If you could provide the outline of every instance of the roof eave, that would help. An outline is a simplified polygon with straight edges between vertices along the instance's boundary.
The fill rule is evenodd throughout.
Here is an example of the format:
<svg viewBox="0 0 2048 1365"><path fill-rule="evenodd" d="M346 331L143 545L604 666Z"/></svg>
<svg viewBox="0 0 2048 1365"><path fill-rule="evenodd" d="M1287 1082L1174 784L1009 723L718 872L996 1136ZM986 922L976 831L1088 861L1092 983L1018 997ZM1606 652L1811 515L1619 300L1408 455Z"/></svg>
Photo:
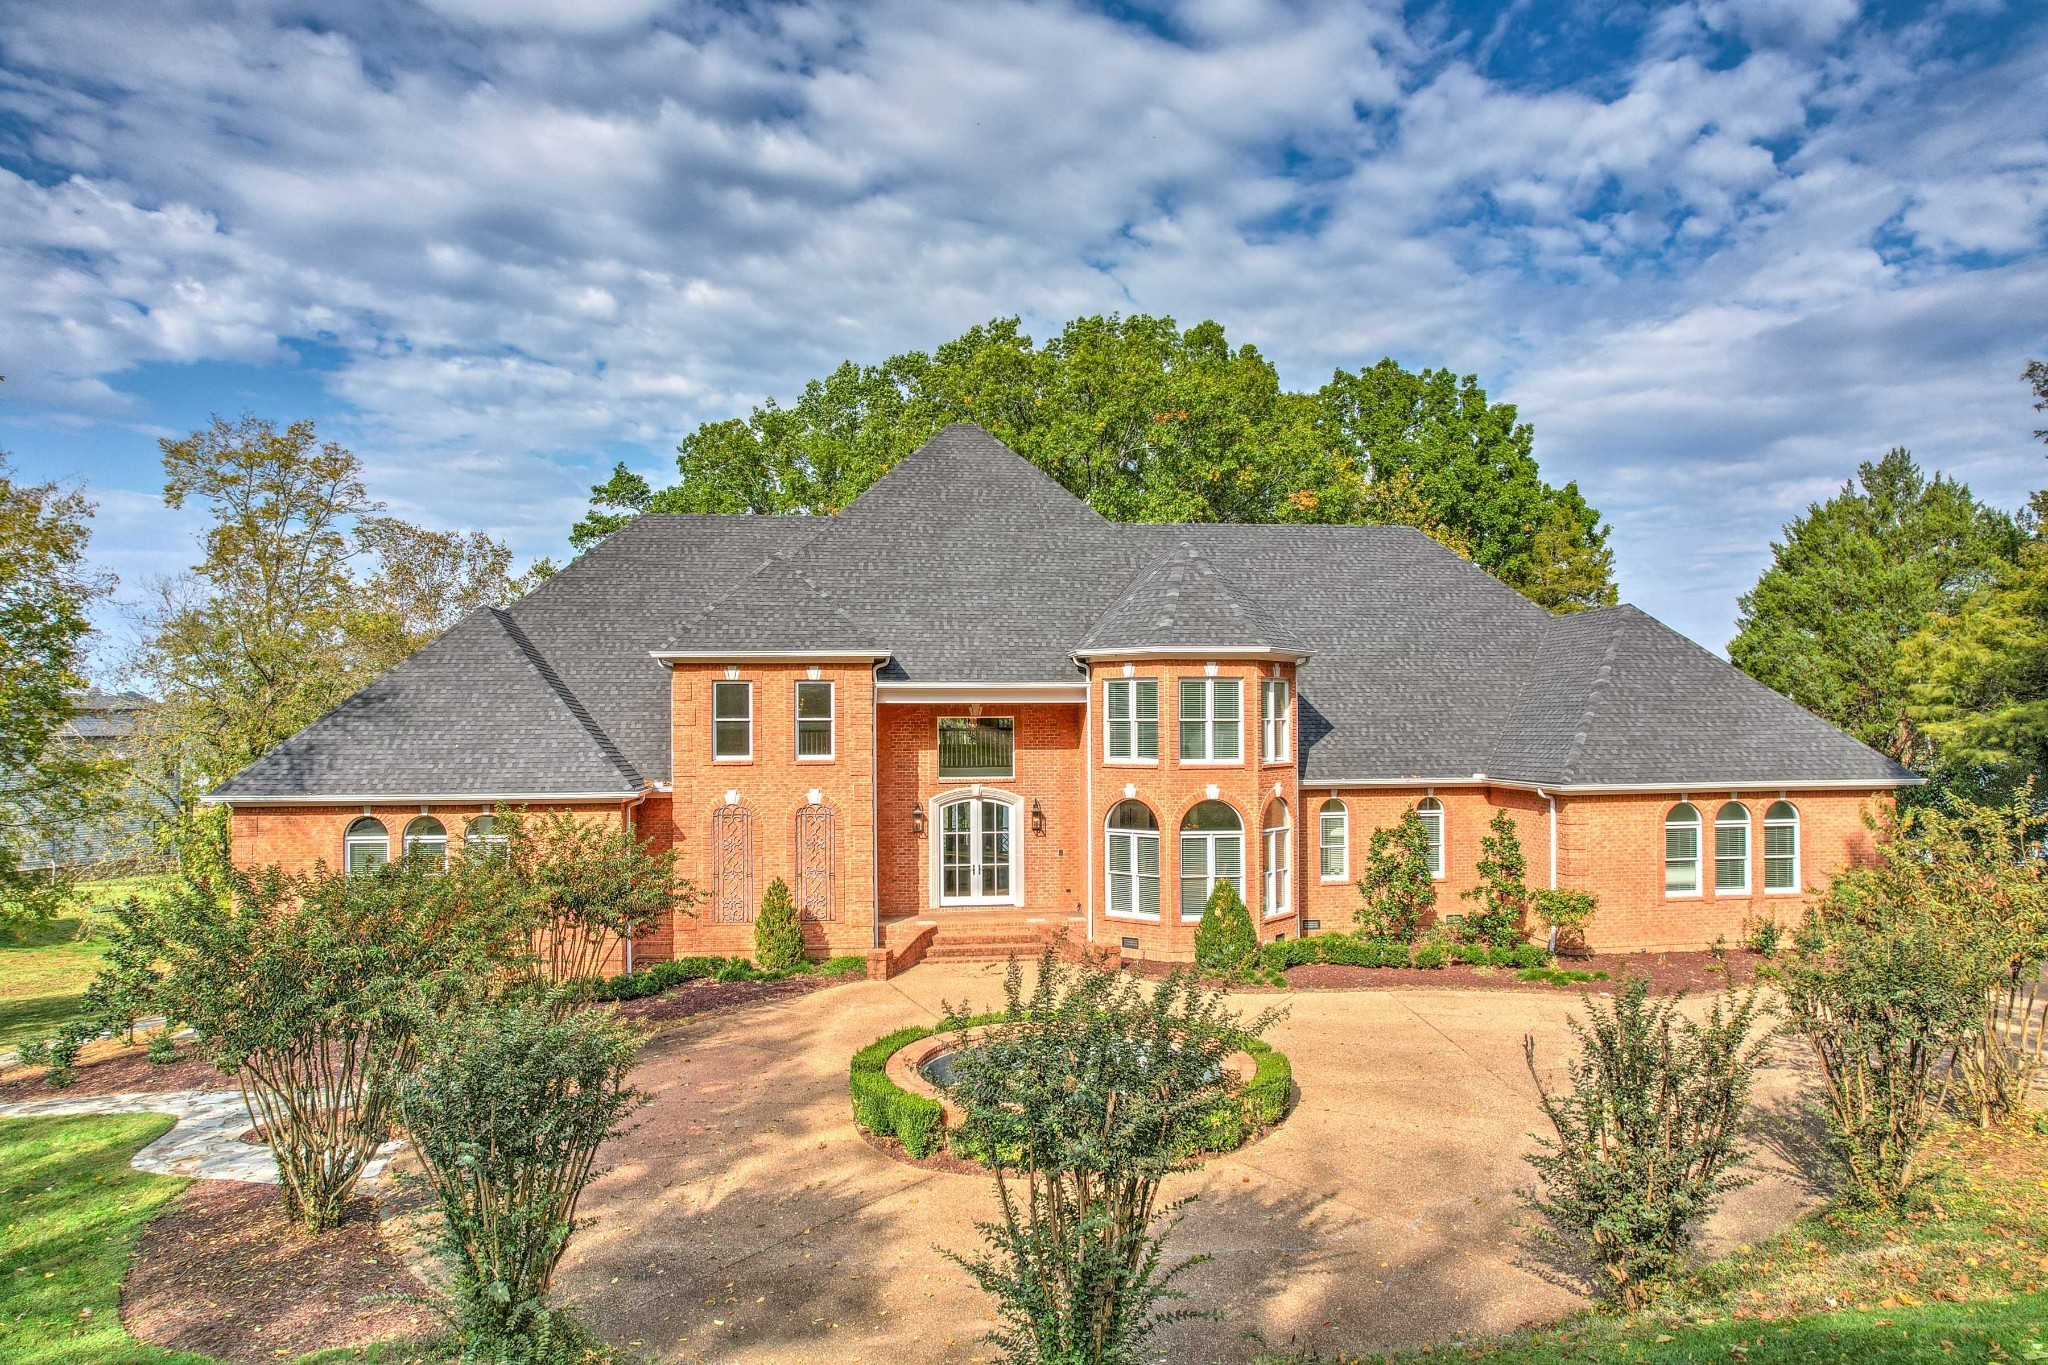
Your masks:
<svg viewBox="0 0 2048 1365"><path fill-rule="evenodd" d="M650 788L593 792L395 792L340 794L236 794L217 790L201 796L202 803L230 806L329 805L491 804L586 803L630 801L645 795Z"/></svg>
<svg viewBox="0 0 2048 1365"><path fill-rule="evenodd" d="M1106 660L1160 658L1250 658L1291 661L1297 664L1305 664L1311 656L1307 651L1270 645L1206 645L1202 646L1168 646L1083 648L1075 650L1072 657L1079 661L1090 659Z"/></svg>
<svg viewBox="0 0 2048 1365"><path fill-rule="evenodd" d="M1331 779L1304 779L1301 785L1316 790L1436 787L1495 787L1563 795L1685 793L1781 791L1873 790L1906 788L1924 785L1928 779L1914 776L1843 779L1793 779L1627 783L1555 783L1475 774L1455 777L1408 776L1393 778Z"/></svg>
<svg viewBox="0 0 2048 1365"><path fill-rule="evenodd" d="M688 650L650 650L650 657L664 663L707 661L779 661L784 660L881 662L893 657L893 652L885 649L821 649L754 648L750 649Z"/></svg>

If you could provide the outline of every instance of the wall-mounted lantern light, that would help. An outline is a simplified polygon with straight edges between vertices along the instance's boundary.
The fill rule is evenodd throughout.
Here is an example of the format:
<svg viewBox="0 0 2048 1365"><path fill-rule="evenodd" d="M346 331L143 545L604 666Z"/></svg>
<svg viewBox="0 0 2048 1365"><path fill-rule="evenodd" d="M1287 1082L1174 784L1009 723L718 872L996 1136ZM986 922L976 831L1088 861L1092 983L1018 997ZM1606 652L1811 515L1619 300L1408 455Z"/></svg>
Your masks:
<svg viewBox="0 0 2048 1365"><path fill-rule="evenodd" d="M1044 836L1046 828L1046 821L1042 806L1038 800L1034 799L1030 814L1032 833L1037 836Z"/></svg>
<svg viewBox="0 0 2048 1365"><path fill-rule="evenodd" d="M911 818L911 831L914 837L923 837L925 833L925 814L921 804L914 802Z"/></svg>

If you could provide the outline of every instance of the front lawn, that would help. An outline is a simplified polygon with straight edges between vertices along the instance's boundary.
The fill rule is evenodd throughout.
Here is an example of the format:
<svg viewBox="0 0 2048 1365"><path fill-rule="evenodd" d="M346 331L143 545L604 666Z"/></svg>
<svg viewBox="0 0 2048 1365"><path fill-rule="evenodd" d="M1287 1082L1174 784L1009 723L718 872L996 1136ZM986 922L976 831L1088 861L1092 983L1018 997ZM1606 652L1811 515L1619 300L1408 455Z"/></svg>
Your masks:
<svg viewBox="0 0 2048 1365"><path fill-rule="evenodd" d="M104 879L80 883L69 897L77 912L25 931L18 939L0 939L0 1049L51 1036L72 1019L107 947L103 939L78 937L90 909L118 904L133 896L147 901L161 895L162 875Z"/></svg>

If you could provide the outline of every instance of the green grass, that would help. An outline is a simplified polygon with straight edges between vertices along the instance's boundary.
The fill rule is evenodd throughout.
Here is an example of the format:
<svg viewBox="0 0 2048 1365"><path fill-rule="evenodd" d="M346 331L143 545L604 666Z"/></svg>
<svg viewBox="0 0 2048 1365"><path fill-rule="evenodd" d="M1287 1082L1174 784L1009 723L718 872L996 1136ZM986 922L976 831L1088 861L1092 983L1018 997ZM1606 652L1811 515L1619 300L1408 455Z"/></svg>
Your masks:
<svg viewBox="0 0 2048 1365"><path fill-rule="evenodd" d="M1581 984L1609 979L1609 972L1539 966L1520 969L1516 974L1518 980L1527 983L1542 983L1558 985Z"/></svg>
<svg viewBox="0 0 2048 1365"><path fill-rule="evenodd" d="M145 1346L128 1337L119 1320L119 1289L136 1239L144 1224L187 1184L185 1180L137 1172L128 1163L133 1152L168 1129L173 1119L156 1114L0 1121L0 1235L0 1354L11 1365L121 1365L131 1361L160 1365L203 1365L207 1358Z"/></svg>
<svg viewBox="0 0 2048 1365"><path fill-rule="evenodd" d="M79 883L68 898L74 912L25 930L12 939L0 939L0 1050L55 1034L72 1019L107 947L102 939L78 937L92 909L120 903L132 896L148 901L161 896L165 882L161 875L114 878Z"/></svg>
<svg viewBox="0 0 2048 1365"><path fill-rule="evenodd" d="M120 1323L118 1294L142 1227L189 1182L135 1170L129 1163L134 1152L170 1128L172 1119L160 1114L0 1120L0 1302L0 1360L9 1365L218 1365L209 1357L148 1346L130 1337ZM327 1350L305 1358L306 1365L353 1361L376 1365L425 1365L455 1358L439 1347L408 1342Z"/></svg>

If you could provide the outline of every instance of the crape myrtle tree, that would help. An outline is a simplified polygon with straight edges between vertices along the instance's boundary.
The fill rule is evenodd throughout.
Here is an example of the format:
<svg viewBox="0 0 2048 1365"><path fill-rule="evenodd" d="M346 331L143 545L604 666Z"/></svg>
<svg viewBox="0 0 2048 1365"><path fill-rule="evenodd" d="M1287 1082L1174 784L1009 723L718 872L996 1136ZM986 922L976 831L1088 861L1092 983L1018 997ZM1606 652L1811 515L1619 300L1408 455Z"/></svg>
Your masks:
<svg viewBox="0 0 2048 1365"><path fill-rule="evenodd" d="M474 986L424 1014L417 1032L417 1061L398 1087L397 1108L443 1214L442 1241L453 1264L457 1327L465 1360L563 1363L585 1358L593 1344L578 1323L547 1299L553 1276L574 1226L577 1201L594 1172L599 1145L622 1132L623 1121L646 1097L625 1082L635 1049L635 1037L607 1011L559 1013L525 991L493 998Z"/></svg>
<svg viewBox="0 0 2048 1365"><path fill-rule="evenodd" d="M612 953L653 926L672 910L687 912L697 897L692 887L675 876L673 851L657 849L651 839L642 839L630 825L563 810L504 808L496 813L496 832L505 838L503 893L521 907L531 932L530 974L547 988L573 995L598 979Z"/></svg>
<svg viewBox="0 0 2048 1365"><path fill-rule="evenodd" d="M112 580L89 570L86 561L93 507L80 493L54 485L19 482L4 453L0 453L0 933L51 918L66 895L65 877L49 868L28 869L24 863L110 804L117 765L67 742L62 731L75 712L75 694L84 687L84 657L91 629L88 613L92 603L111 589Z"/></svg>
<svg viewBox="0 0 2048 1365"><path fill-rule="evenodd" d="M1533 434L1512 405L1491 401L1472 376L1406 371L1388 359L1353 374L1340 370L1316 393L1288 391L1256 347L1232 346L1214 321L1182 329L1169 317L1098 315L1075 319L1040 344L1023 334L1015 317L976 326L929 353L907 352L871 366L848 362L808 384L791 407L765 402L746 418L707 423L686 436L678 451L678 483L658 489L623 466L593 491L592 510L570 533L582 549L643 512L830 513L844 507L938 429L953 421L977 422L1108 518L1127 521L1390 523L1414 527L1477 562L1552 611L1578 610L1615 601L1608 531L1574 486L1546 483L1533 456Z"/></svg>
<svg viewBox="0 0 2048 1365"><path fill-rule="evenodd" d="M304 875L228 869L211 879L181 877L151 921L160 956L154 990L162 1011L195 1027L202 1056L238 1077L249 1113L277 1160L283 1196L290 1216L315 1233L335 1226L366 1162L392 1134L392 1106L398 1081L411 1066L416 1016L410 994L515 960L525 948L523 916L492 894L475 894L458 861L449 871L411 857L348 876L319 867Z"/></svg>
<svg viewBox="0 0 2048 1365"><path fill-rule="evenodd" d="M1271 1011L1247 1023L1224 1008L1220 993L1203 987L1193 970L1181 969L1153 988L1108 967L1066 962L1048 948L1028 994L1015 959L1007 970L1003 1018L956 1055L949 1095L965 1112L958 1140L994 1167L999 1218L979 1226L987 1246L972 1255L950 1253L994 1302L998 1325L989 1338L1002 1358L1020 1365L1119 1365L1144 1359L1148 1341L1162 1325L1205 1312L1168 1305L1186 1296L1171 1283L1196 1260L1168 1263L1164 1242L1177 1206L1160 1204L1160 1185L1169 1174L1186 1168L1209 1134L1216 1106L1227 1098L1225 1060L1280 1017ZM975 1017L949 1004L942 1029L967 1030Z"/></svg>

